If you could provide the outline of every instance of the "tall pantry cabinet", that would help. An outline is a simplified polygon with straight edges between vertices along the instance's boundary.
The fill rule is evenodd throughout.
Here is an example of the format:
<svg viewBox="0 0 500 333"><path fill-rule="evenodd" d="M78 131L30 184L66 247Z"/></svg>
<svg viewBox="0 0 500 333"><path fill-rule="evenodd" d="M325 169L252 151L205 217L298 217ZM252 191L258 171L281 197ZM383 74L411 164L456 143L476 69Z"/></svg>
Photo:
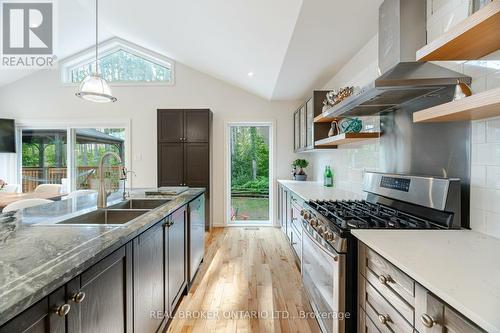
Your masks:
<svg viewBox="0 0 500 333"><path fill-rule="evenodd" d="M158 136L158 145L157 149L158 157L158 186L175 186L204 187L207 189L206 196L206 215L210 216L209 212L210 192L210 148L212 117L212 112L208 109L158 109L157 120ZM206 227L208 230L208 224L210 219L206 219L207 223Z"/></svg>

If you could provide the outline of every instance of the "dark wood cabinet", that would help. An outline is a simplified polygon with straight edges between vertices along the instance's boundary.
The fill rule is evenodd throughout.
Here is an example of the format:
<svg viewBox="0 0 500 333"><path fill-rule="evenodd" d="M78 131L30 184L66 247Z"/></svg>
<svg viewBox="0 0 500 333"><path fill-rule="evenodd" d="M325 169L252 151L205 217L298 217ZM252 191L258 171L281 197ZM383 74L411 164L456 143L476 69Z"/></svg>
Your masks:
<svg viewBox="0 0 500 333"><path fill-rule="evenodd" d="M132 244L130 243L117 250L88 269L68 283L66 287L66 300L70 303L71 309L66 317L68 333L87 333L132 332L133 315L132 278ZM84 298L78 298L83 292Z"/></svg>
<svg viewBox="0 0 500 333"><path fill-rule="evenodd" d="M165 276L168 283L168 289L165 293L165 304L168 304L169 313L173 313L173 312L187 285L187 268L186 264L187 260L187 248L186 240L187 236L186 231L186 208L182 206L182 208L173 213L169 218L168 226L165 230L165 266Z"/></svg>
<svg viewBox="0 0 500 333"><path fill-rule="evenodd" d="M164 221L158 223L134 239L133 244L134 267L133 272L134 296L134 332L156 332L162 323L163 315L166 311L164 300L165 285L164 272ZM156 315L151 316L152 313Z"/></svg>
<svg viewBox="0 0 500 333"><path fill-rule="evenodd" d="M186 186L193 187L206 187L209 182L209 171L208 164L205 162L209 160L209 150L208 143L186 143L184 146L184 182Z"/></svg>
<svg viewBox="0 0 500 333"><path fill-rule="evenodd" d="M65 317L62 312L60 316L57 312L63 306L68 306L65 301L65 288L61 287L47 297L44 298L4 325L0 327L0 333L11 333L15 332L32 333L65 333Z"/></svg>
<svg viewBox="0 0 500 333"><path fill-rule="evenodd" d="M158 180L159 186L181 186L184 182L184 143L159 143L158 148Z"/></svg>
<svg viewBox="0 0 500 333"><path fill-rule="evenodd" d="M158 128L158 142L182 142L185 136L184 115L184 110L167 110L170 112L158 112L157 118Z"/></svg>
<svg viewBox="0 0 500 333"><path fill-rule="evenodd" d="M184 120L185 118L184 129L185 133L184 137L186 142L201 142L208 143L210 134L210 110L186 110L184 113Z"/></svg>
<svg viewBox="0 0 500 333"><path fill-rule="evenodd" d="M211 133L212 113L209 109L182 110L158 109L158 186L178 186L203 187L207 189L206 196L206 216L210 216L209 208L210 192L210 141ZM174 135L166 133L172 131L172 123L183 128L180 130L176 130ZM181 140L169 142L171 137L172 139L182 133ZM207 219L206 229L209 229L209 219Z"/></svg>

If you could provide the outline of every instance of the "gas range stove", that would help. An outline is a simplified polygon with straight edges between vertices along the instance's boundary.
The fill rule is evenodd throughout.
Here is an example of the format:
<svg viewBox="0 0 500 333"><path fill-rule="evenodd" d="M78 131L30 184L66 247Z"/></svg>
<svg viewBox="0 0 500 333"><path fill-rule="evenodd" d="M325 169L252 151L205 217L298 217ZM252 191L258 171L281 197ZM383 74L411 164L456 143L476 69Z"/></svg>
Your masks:
<svg viewBox="0 0 500 333"><path fill-rule="evenodd" d="M312 233L323 242L332 247L338 252L342 252L346 246L342 240L348 237L351 229L452 229L460 227L460 180L440 178L377 173L366 173L364 181L364 190L367 194L366 200L313 200L306 203L301 211L302 221L306 230Z"/></svg>
<svg viewBox="0 0 500 333"><path fill-rule="evenodd" d="M461 224L460 183L459 179L452 179L376 173L365 173L363 189L366 193L366 200L313 200L304 204L300 213L302 229L302 271L303 283L314 310L323 313L352 313L356 319L357 255L357 240L351 236L351 229L448 229L459 228ZM318 320L323 332L356 332L356 321L326 320Z"/></svg>

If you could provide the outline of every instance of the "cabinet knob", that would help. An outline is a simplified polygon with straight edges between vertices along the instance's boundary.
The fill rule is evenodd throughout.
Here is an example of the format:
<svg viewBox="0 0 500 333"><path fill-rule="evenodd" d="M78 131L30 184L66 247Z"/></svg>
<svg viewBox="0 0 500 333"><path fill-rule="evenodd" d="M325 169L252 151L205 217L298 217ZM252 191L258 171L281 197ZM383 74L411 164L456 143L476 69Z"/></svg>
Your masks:
<svg viewBox="0 0 500 333"><path fill-rule="evenodd" d="M54 313L61 317L65 317L69 312L71 308L69 304L64 304L62 305L54 308Z"/></svg>
<svg viewBox="0 0 500 333"><path fill-rule="evenodd" d="M84 300L86 295L85 292L81 291L80 291L76 293L71 297L71 300L76 303L80 303Z"/></svg>
<svg viewBox="0 0 500 333"><path fill-rule="evenodd" d="M385 314L380 314L379 316L378 314L378 319L381 324L383 325L387 325L387 324L390 320L390 319L389 315Z"/></svg>
<svg viewBox="0 0 500 333"><path fill-rule="evenodd" d="M380 275L378 278L378 279L380 283L385 285L386 284L390 281L390 277L387 277L383 275Z"/></svg>
<svg viewBox="0 0 500 333"><path fill-rule="evenodd" d="M435 322L433 318L427 314L423 313L421 317L421 321L424 326L428 328L432 328L434 326Z"/></svg>

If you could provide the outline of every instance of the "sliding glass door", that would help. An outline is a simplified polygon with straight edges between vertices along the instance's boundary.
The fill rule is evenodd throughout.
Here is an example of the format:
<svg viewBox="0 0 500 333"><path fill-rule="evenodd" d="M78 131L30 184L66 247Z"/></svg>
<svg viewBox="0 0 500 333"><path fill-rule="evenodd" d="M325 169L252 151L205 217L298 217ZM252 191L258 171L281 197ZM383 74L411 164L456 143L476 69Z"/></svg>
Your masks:
<svg viewBox="0 0 500 333"><path fill-rule="evenodd" d="M230 224L266 224L271 222L271 212L270 191L271 177L270 173L271 167L271 158L270 154L271 150L272 130L271 124L256 124L234 123L228 126L228 154L229 164L228 181L229 187L227 193L229 194L228 203L228 219Z"/></svg>
<svg viewBox="0 0 500 333"><path fill-rule="evenodd" d="M115 152L121 157L122 163L113 157L108 160L104 171L106 184L108 189L118 189L120 185L120 165L127 165L125 150L127 129L122 127L93 127L83 128L67 127L50 127L38 128L26 126L20 128L21 146L21 154L19 163L20 169L19 173L21 180L23 193L32 192L41 184L62 184L62 193L68 193L74 190L83 189L90 189L97 190L98 186L99 163L102 156L107 152Z"/></svg>
<svg viewBox="0 0 500 333"><path fill-rule="evenodd" d="M68 138L66 129L23 129L21 132L21 141L22 149L21 168L22 190L25 193L34 191L40 184L58 184L67 185L67 148Z"/></svg>

